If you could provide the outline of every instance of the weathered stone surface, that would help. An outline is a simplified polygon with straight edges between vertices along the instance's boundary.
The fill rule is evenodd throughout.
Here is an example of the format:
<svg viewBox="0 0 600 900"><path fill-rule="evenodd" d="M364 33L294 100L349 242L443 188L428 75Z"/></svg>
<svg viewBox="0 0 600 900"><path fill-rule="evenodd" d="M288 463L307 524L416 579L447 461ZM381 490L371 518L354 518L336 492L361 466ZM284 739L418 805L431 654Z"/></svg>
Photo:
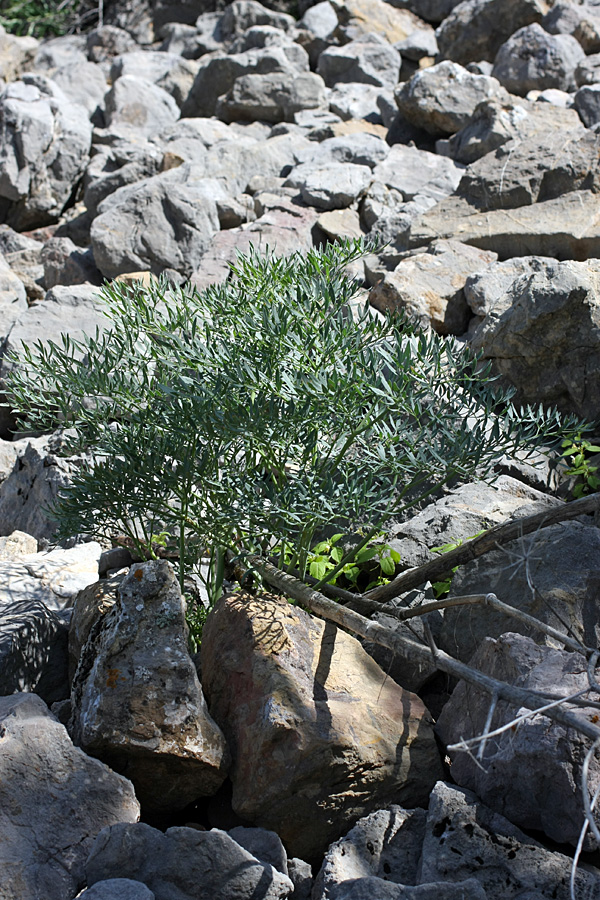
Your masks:
<svg viewBox="0 0 600 900"><path fill-rule="evenodd" d="M368 186L372 177L370 167L348 163L331 163L315 169L310 162L296 168L285 184L298 186L305 203L318 209L329 210L345 208L355 202Z"/></svg>
<svg viewBox="0 0 600 900"><path fill-rule="evenodd" d="M583 136L583 128L575 109L560 108L549 103L511 100L505 102L493 98L479 104L468 123L446 141L437 141L438 152L441 152L462 163L472 163L511 140L515 138L526 139L533 135L542 140L557 131L574 137L578 133Z"/></svg>
<svg viewBox="0 0 600 900"><path fill-rule="evenodd" d="M399 86L395 93L396 101L401 112L408 122L435 135L453 134L468 123L478 104L485 100L496 97L503 102L508 99L508 95L497 79L486 75L473 74L455 62L445 61L436 65L419 71L407 82Z"/></svg>
<svg viewBox="0 0 600 900"><path fill-rule="evenodd" d="M544 29L551 34L568 34L573 36L580 44L586 54L594 53L600 51L600 11L593 6L572 4L563 0L559 0L552 7L541 23Z"/></svg>
<svg viewBox="0 0 600 900"><path fill-rule="evenodd" d="M432 883L415 886L397 885L376 877L365 877L352 881L344 882L333 890L330 895L331 900L371 900L375 895L380 900L437 900L441 895L446 900L463 900L467 897L471 900L485 900L488 896L479 883L473 879L468 879L451 885L446 882Z"/></svg>
<svg viewBox="0 0 600 900"><path fill-rule="evenodd" d="M99 204L109 195L124 186L158 174L162 169L164 153L156 144L145 141L130 142L124 139L110 146L97 148L94 156L87 167L84 178L84 203L90 213L95 216Z"/></svg>
<svg viewBox="0 0 600 900"><path fill-rule="evenodd" d="M489 808L505 815L519 827L543 832L559 844L577 844L584 819L581 796L581 767L588 749L588 742L582 735L538 714L533 714L513 731L509 730L487 741L479 766L468 753L451 752L453 780L460 786L472 790ZM588 688L587 663L584 657L578 654L536 645L531 638L508 632L497 639L484 639L469 664L491 677L531 690L566 696ZM447 745L482 734L485 730L490 701L489 696L461 681L442 711L437 726L438 733ZM522 711L501 701L497 706L489 728L494 731L515 719ZM592 796L600 782L600 766L593 757L589 768L588 783ZM597 848L596 839L588 833L584 849L592 850ZM580 708L578 714L586 718L594 715L594 709Z"/></svg>
<svg viewBox="0 0 600 900"><path fill-rule="evenodd" d="M91 229L92 248L97 266L105 277L112 278L124 272L146 270L159 274L166 267L189 275L199 262L212 237L220 228L215 200L219 192L219 185L204 176L204 171L187 162L179 167L118 190L103 201Z"/></svg>
<svg viewBox="0 0 600 900"><path fill-rule="evenodd" d="M397 50L385 40L374 35L368 40L352 41L340 47L331 46L320 54L317 70L329 88L340 82L352 82L383 87L392 87L396 85L399 78L401 58Z"/></svg>
<svg viewBox="0 0 600 900"><path fill-rule="evenodd" d="M163 833L145 824L118 825L103 829L98 836L86 864L86 872L89 885L111 878L129 878L142 882L153 891L156 900L212 900L217 897L227 900L286 900L293 886L289 878L269 865L258 860L234 841L226 832L216 829L204 832L185 827L170 828Z"/></svg>
<svg viewBox="0 0 600 900"><path fill-rule="evenodd" d="M490 899L499 900L520 897L551 897L557 900L570 900L569 886L571 858L549 851L509 822L505 817L489 810L470 792L441 782L436 785L430 799L419 879L420 884L441 881L455 883L470 878L476 878ZM578 867L574 891L594 900L600 896L600 876Z"/></svg>
<svg viewBox="0 0 600 900"><path fill-rule="evenodd" d="M382 88L372 85L360 83L349 83L339 82L329 93L329 110L344 120L365 120L374 124L389 124L384 117L384 111L387 118L387 110L391 110L394 115L397 108L392 90L388 88Z"/></svg>
<svg viewBox="0 0 600 900"><path fill-rule="evenodd" d="M417 884L417 876L427 814L424 809L407 810L393 804L389 809L378 810L359 820L347 834L329 847L315 881L313 892L313 900L326 900L335 893L337 885L370 877L385 880L394 884L413 885Z"/></svg>
<svg viewBox="0 0 600 900"><path fill-rule="evenodd" d="M95 623L103 616L112 609L116 601L117 589L122 582L124 576L118 575L111 578L106 578L91 584L78 593L75 599L69 627L68 639L69 673L69 681L72 682L83 648Z"/></svg>
<svg viewBox="0 0 600 900"><path fill-rule="evenodd" d="M86 114L46 77L28 75L21 81L8 85L0 96L0 197L3 201L3 219L19 231L54 221L59 217L88 161L92 134L92 126Z"/></svg>
<svg viewBox="0 0 600 900"><path fill-rule="evenodd" d="M201 649L203 681L212 713L224 729L232 748L233 809L255 824L278 831L290 854L309 860L323 852L327 845L358 818L379 805L381 797L409 805L424 802L440 762L432 740L428 715L418 698L393 684L353 638L276 597L267 599L236 595L221 600L211 613L205 627Z"/></svg>
<svg viewBox="0 0 600 900"><path fill-rule="evenodd" d="M88 61L75 64L71 63L56 70L53 74L52 79L69 99L74 103L86 109L91 120L97 124L103 124L104 98L108 88L101 66Z"/></svg>
<svg viewBox="0 0 600 900"><path fill-rule="evenodd" d="M136 42L126 30L105 23L102 27L94 29L86 34L86 51L89 60L95 63L100 63L111 61L114 57L128 52L136 48Z"/></svg>
<svg viewBox="0 0 600 900"><path fill-rule="evenodd" d="M526 402L552 404L592 419L600 415L600 263L594 259L586 263L540 259L529 274L516 272L500 305L491 307L473 336L472 347L483 351L485 358L493 359L498 371L517 387L520 397ZM583 346L587 348L583 355L579 349Z"/></svg>
<svg viewBox="0 0 600 900"><path fill-rule="evenodd" d="M35 58L33 67L36 71L50 74L59 67L73 63L78 63L86 60L86 40L84 36L72 34L51 38L40 43Z"/></svg>
<svg viewBox="0 0 600 900"><path fill-rule="evenodd" d="M188 653L185 605L170 565L164 560L134 565L119 587L117 604L92 628L73 682L71 731L79 746L107 761L130 778L142 803L149 809L165 811L180 809L199 797L215 793L227 773L228 755L222 733L209 716L193 663Z"/></svg>
<svg viewBox="0 0 600 900"><path fill-rule="evenodd" d="M334 210L321 214L317 220L317 225L330 239L334 240L338 238L349 238L356 239L362 237L364 233L361 227L359 214L355 210L349 209L342 210Z"/></svg>
<svg viewBox="0 0 600 900"><path fill-rule="evenodd" d="M484 317L491 314L497 317L507 310L512 304L516 298L512 290L517 279L524 275L529 279L536 273L543 273L548 266L552 270L556 265L556 261L546 257L528 256L526 257L517 257L491 265L481 272L469 276L465 283L464 292L466 300L472 312L476 316Z"/></svg>
<svg viewBox="0 0 600 900"><path fill-rule="evenodd" d="M58 610L71 606L80 591L97 580L98 562L101 548L95 541L68 549L58 548L50 551L28 554L15 559L0 562L0 570L2 581L2 590L0 596L0 603L4 605L20 602L42 602L48 609Z"/></svg>
<svg viewBox="0 0 600 900"><path fill-rule="evenodd" d="M597 641L600 630L599 612L595 603L600 575L600 535L599 530L576 521L546 528L522 541L515 541L458 570L451 584L451 596L493 592L501 599L560 630L567 626L588 645ZM457 607L446 610L439 646L466 663L486 636L497 637L509 629L533 638L537 642L553 645L550 638L513 618L509 622L505 616L486 607ZM536 589L534 595L527 579Z"/></svg>
<svg viewBox="0 0 600 900"><path fill-rule="evenodd" d="M220 19L219 29L223 39L227 40L240 35L255 26L270 26L289 33L295 26L296 22L293 16L279 11L267 8L254 0L235 0L226 7Z"/></svg>
<svg viewBox="0 0 600 900"><path fill-rule="evenodd" d="M480 248L497 252L500 259L527 255L552 257L559 260L581 260L600 256L600 212L596 193L586 190L575 190L553 199L513 209L476 210L461 198L451 198L438 204L413 225L406 243L411 247L419 247L437 238L453 238Z"/></svg>
<svg viewBox="0 0 600 900"><path fill-rule="evenodd" d="M550 35L539 24L535 23L518 30L504 43L497 53L492 74L510 92L524 96L531 90L553 88L567 91L575 88L575 69L585 56L583 49L575 38L567 34Z"/></svg>
<svg viewBox="0 0 600 900"><path fill-rule="evenodd" d="M4 695L25 691L36 693L49 705L56 701L69 697L69 686L67 674L67 641L68 625L40 601L33 600L14 603L0 606L0 685Z"/></svg>
<svg viewBox="0 0 600 900"><path fill-rule="evenodd" d="M31 694L18 694L0 698L1 739L0 768L0 801L2 892L13 900L31 900L35 897L51 897L55 900L71 900L84 883L84 863L95 837L102 828L117 822L136 822L139 816L139 806L130 783L72 745L64 727L57 722L41 699Z"/></svg>
<svg viewBox="0 0 600 900"><path fill-rule="evenodd" d="M44 267L44 284L47 289L60 285L72 285L86 283L101 284L102 278L94 262L94 258L90 249L84 250L76 246L69 237L54 237L45 243L41 256L41 261Z"/></svg>
<svg viewBox="0 0 600 900"><path fill-rule="evenodd" d="M328 162L342 162L368 166L373 168L386 159L390 152L390 148L385 141L375 135L361 132L325 139L318 144L308 164L317 167Z"/></svg>
<svg viewBox="0 0 600 900"><path fill-rule="evenodd" d="M4 256L0 254L0 342L7 334L14 323L27 308L27 298L24 284L13 272Z"/></svg>
<svg viewBox="0 0 600 900"><path fill-rule="evenodd" d="M248 74L237 78L229 92L217 104L216 113L226 121L242 120L246 119L272 122L293 121L294 114L300 110L318 108L325 104L325 87L322 79L319 75L310 72Z"/></svg>
<svg viewBox="0 0 600 900"><path fill-rule="evenodd" d="M436 205L436 200L425 194L417 194L413 200L404 203L403 194L394 188L390 188L378 180L374 180L369 187L361 205L361 218L367 229L381 238L383 242L402 241L407 244L411 226L420 219L425 212ZM396 177L392 171L391 177Z"/></svg>
<svg viewBox="0 0 600 900"><path fill-rule="evenodd" d="M574 99L574 106L578 113L583 123L587 127L592 127L596 125L600 122L600 84L583 85L576 93Z"/></svg>
<svg viewBox="0 0 600 900"><path fill-rule="evenodd" d="M39 43L34 37L19 37L6 32L4 27L0 25L0 77L6 82L10 82L19 78L31 65L38 49Z"/></svg>
<svg viewBox="0 0 600 900"><path fill-rule="evenodd" d="M229 836L253 856L264 864L268 864L284 875L288 875L287 855L280 838L275 832L260 828L251 828L243 826L237 826L229 830Z"/></svg>
<svg viewBox="0 0 600 900"><path fill-rule="evenodd" d="M133 76L156 84L181 62L181 57L177 54L154 50L132 49L113 58L110 69L110 80L114 85L122 76Z"/></svg>
<svg viewBox="0 0 600 900"><path fill-rule="evenodd" d="M18 530L16 530L7 536L0 537L0 560L10 560L19 558L37 552L38 548L37 540L32 536Z"/></svg>
<svg viewBox="0 0 600 900"><path fill-rule="evenodd" d="M486 60L493 62L500 47L517 30L534 22L539 22L548 11L548 5L542 0L462 0L452 11L437 30L436 34L441 57L466 65L475 60Z"/></svg>
<svg viewBox="0 0 600 900"><path fill-rule="evenodd" d="M405 200L413 200L416 196L429 198L437 202L452 193L460 182L464 170L451 160L417 148L398 144L392 147L386 159L375 167L373 174L375 180L381 182L388 187L401 192Z"/></svg>
<svg viewBox="0 0 600 900"><path fill-rule="evenodd" d="M422 19L407 9L398 9L383 0L331 0L338 16L340 32L346 36L346 41L356 39L369 34L378 34L392 45L404 39L413 32L426 26Z"/></svg>
<svg viewBox="0 0 600 900"><path fill-rule="evenodd" d="M394 271L388 274L370 292L369 301L377 310L390 312L402 311L426 327L430 325L438 334L462 335L466 330L470 312L462 289L468 276L485 268L497 259L497 255L489 251L482 251L459 242L450 240L432 242L425 253L419 253L401 261Z"/></svg>
<svg viewBox="0 0 600 900"><path fill-rule="evenodd" d="M297 858L293 858L288 861L288 875L294 886L294 900L311 900L312 890L313 884L312 869L310 865L304 861Z"/></svg>
<svg viewBox="0 0 600 900"><path fill-rule="evenodd" d="M594 84L600 82L600 53L596 53L585 57L578 65L575 71L575 79L578 86L589 84Z"/></svg>
<svg viewBox="0 0 600 900"><path fill-rule="evenodd" d="M180 112L176 102L168 93L147 79L131 75L124 75L114 83L105 100L105 117L107 125L126 134L135 134L150 137L179 119Z"/></svg>
<svg viewBox="0 0 600 900"><path fill-rule="evenodd" d="M116 878L118 879L108 879L97 883L90 888L88 888L78 895L78 900L155 900L155 894L141 882L127 879Z"/></svg>

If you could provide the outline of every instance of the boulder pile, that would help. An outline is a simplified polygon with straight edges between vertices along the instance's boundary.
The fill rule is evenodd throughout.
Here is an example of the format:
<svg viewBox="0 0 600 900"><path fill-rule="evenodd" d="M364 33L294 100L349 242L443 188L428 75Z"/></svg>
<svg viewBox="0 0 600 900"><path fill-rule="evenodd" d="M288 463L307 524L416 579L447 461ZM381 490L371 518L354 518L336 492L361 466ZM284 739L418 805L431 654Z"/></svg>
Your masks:
<svg viewBox="0 0 600 900"><path fill-rule="evenodd" d="M374 311L404 311L424 326L480 351L520 402L549 405L594 420L600 409L600 4L565 0L332 0L300 5L300 17L245 0L207 11L205 2L116 4L102 28L43 41L0 33L0 393L17 349L106 327L97 287L107 280L150 280L159 275L201 288L225 279L239 251L271 249L283 255L343 238L370 235L381 240L358 274ZM584 820L581 781L592 795L600 786L600 764L581 733L543 716L446 678L432 659L413 664L269 594L226 594L207 618L200 655L190 657L184 599L168 561L137 562L126 549L87 543L51 549L54 525L48 508L84 459L61 455L61 435L18 436L9 406L0 406L0 898L16 900L285 900L568 899L571 864ZM587 693L594 666L530 624L529 615L592 648L600 642L600 521L587 514L500 547L456 572L450 597L493 593L522 612L519 621L488 607L457 605L407 624L380 612L373 619L425 641L485 674L550 698L581 694L578 714L598 722L598 696ZM563 505L572 484L541 454L538 466L505 460L494 488L467 484L446 493L387 535L406 569L427 562L434 546L461 542L488 527ZM600 899L600 845L592 829L583 840L585 863L574 876L574 895ZM495 731L476 758L455 747L486 730ZM433 599L428 586L402 603Z"/></svg>

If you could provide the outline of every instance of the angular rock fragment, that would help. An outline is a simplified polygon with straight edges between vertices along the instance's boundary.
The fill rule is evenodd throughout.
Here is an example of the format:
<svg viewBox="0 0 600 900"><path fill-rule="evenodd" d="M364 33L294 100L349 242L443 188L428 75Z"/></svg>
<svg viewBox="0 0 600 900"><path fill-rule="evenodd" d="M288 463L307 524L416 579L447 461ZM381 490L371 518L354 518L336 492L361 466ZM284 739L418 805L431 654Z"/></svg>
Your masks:
<svg viewBox="0 0 600 900"><path fill-rule="evenodd" d="M106 96L105 118L107 125L126 134L132 134L148 137L153 135L174 122L179 118L180 112L176 102L168 93L147 79L131 75L124 75L115 82Z"/></svg>
<svg viewBox="0 0 600 900"><path fill-rule="evenodd" d="M301 110L319 108L325 104L325 89L323 81L319 75L309 72L301 73L285 73L251 74L238 77L229 92L217 102L216 112L224 121L247 120L256 120L270 122L293 121L294 114Z"/></svg>
<svg viewBox="0 0 600 900"><path fill-rule="evenodd" d="M544 0L462 0L452 11L437 30L436 35L441 57L466 65L476 60L493 61L501 45L520 28L542 20L549 7Z"/></svg>
<svg viewBox="0 0 600 900"><path fill-rule="evenodd" d="M592 5L578 5L560 0L552 5L552 7L541 23L543 28L551 34L568 34L573 36L580 44L586 54L597 53L600 49L600 14L597 8Z"/></svg>
<svg viewBox="0 0 600 900"><path fill-rule="evenodd" d="M139 807L131 783L73 746L64 727L58 723L40 698L30 693L0 698L0 809L2 892L13 900L31 900L35 897L50 897L54 900L71 900L84 884L84 864L96 836L103 827L120 822L136 822L139 817Z"/></svg>
<svg viewBox="0 0 600 900"><path fill-rule="evenodd" d="M59 616L38 600L24 601L0 606L0 683L3 694L12 694L18 692L36 692L48 705L69 697L69 686L67 674L67 642L68 626Z"/></svg>
<svg viewBox="0 0 600 900"><path fill-rule="evenodd" d="M375 167L373 174L375 180L381 182L389 188L401 192L405 200L411 200L418 196L430 198L436 202L451 194L458 186L465 170L446 158L414 147L397 144L392 147L386 158Z"/></svg>
<svg viewBox="0 0 600 900"><path fill-rule="evenodd" d="M397 50L383 39L374 36L369 40L359 40L348 43L340 47L332 46L323 51L320 56L317 71L323 78L327 87L332 87L341 82L361 83L383 87L394 87L398 82L400 70L401 58Z"/></svg>
<svg viewBox="0 0 600 900"><path fill-rule="evenodd" d="M92 628L73 682L71 731L77 743L87 751L107 761L130 778L144 808L162 811L181 809L196 799L216 792L227 774L228 756L223 735L209 715L193 663L188 652L184 602L170 565L164 560L134 565L119 587L117 604Z"/></svg>
<svg viewBox="0 0 600 900"><path fill-rule="evenodd" d="M541 90L552 88L568 91L575 87L575 69L584 58L584 51L576 39L568 34L549 35L539 24L534 23L515 32L497 52L492 73L509 92L523 96L533 89Z"/></svg>
<svg viewBox="0 0 600 900"><path fill-rule="evenodd" d="M314 859L355 820L379 805L381 799L413 805L424 802L440 764L431 734L428 714L418 698L391 682L355 640L332 625L317 620L280 598L264 598L238 594L221 600L210 615L204 630L201 653L203 680L212 713L224 729L233 750L233 808L252 823L277 831L291 855Z"/></svg>

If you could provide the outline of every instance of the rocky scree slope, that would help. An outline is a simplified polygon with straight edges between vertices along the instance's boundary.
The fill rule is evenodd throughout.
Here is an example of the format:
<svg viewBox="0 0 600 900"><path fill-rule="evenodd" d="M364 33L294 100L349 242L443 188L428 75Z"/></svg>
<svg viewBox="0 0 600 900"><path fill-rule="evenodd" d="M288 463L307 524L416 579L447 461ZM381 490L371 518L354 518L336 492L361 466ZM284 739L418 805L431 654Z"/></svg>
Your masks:
<svg viewBox="0 0 600 900"><path fill-rule="evenodd" d="M321 2L292 15L244 0L214 12L190 2L121 6L113 25L43 42L0 34L0 279L0 380L8 374L12 348L106 326L96 290L104 279L149 280L160 274L202 287L227 277L229 262L251 246L284 254L344 237L377 234L387 246L357 270L374 311L404 310L423 324L480 350L524 402L551 404L594 420L600 414L599 226L600 6L538 0L442 0ZM569 868L583 820L579 783L588 743L577 733L538 714L486 744L481 769L461 753L439 751L484 729L490 699L462 683L455 691L434 665L400 659L274 598L222 598L194 666L188 654L182 600L167 562L136 564L126 550L90 544L47 551L54 528L45 511L78 461L63 459L60 434L22 439L5 407L0 415L0 608L1 736L2 898L100 898L309 897L569 897ZM491 591L560 630L567 625L589 646L598 646L600 584L598 520L586 515L499 550L458 571L451 588L454 595ZM586 660L542 634L487 609L454 607L429 622L438 647L509 683L561 695L586 688ZM568 490L542 456L539 467L507 462L495 489L466 485L439 499L388 535L407 568L431 558L431 547L468 538L485 527L562 504ZM600 873L591 854L575 880L580 896L600 897ZM492 725L507 723L519 710L499 702ZM589 788L600 784L597 761L591 760ZM377 613L376 618L406 634L406 626ZM597 840L588 833L583 848L593 855ZM593 704L582 715L598 718Z"/></svg>

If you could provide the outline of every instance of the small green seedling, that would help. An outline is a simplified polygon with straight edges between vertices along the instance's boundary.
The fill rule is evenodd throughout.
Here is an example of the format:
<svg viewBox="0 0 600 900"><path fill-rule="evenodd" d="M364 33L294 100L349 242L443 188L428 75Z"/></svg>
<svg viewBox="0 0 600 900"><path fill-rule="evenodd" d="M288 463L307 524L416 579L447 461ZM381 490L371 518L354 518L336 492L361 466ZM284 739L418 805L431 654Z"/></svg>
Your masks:
<svg viewBox="0 0 600 900"><path fill-rule="evenodd" d="M374 577L363 590L368 590L389 580L394 577L396 564L400 562L400 554L387 544L368 545L364 547L331 578L326 577L341 563L345 553L339 543L344 534L340 533L318 543L309 551L307 561L307 571L311 577L329 584L336 585L340 576L356 589L359 576L366 571ZM286 547L283 556L283 562L288 566L292 558L292 550ZM282 548L276 547L275 552L280 553ZM366 563L371 563L371 567L366 567Z"/></svg>
<svg viewBox="0 0 600 900"><path fill-rule="evenodd" d="M597 474L598 466L590 465L587 456L591 454L600 453L600 446L594 445L583 439L580 432L573 438L566 439L562 442L563 452L561 456L571 460L571 464L564 474L577 477L579 480L573 489L573 497L578 498L596 491L600 488L600 478Z"/></svg>

